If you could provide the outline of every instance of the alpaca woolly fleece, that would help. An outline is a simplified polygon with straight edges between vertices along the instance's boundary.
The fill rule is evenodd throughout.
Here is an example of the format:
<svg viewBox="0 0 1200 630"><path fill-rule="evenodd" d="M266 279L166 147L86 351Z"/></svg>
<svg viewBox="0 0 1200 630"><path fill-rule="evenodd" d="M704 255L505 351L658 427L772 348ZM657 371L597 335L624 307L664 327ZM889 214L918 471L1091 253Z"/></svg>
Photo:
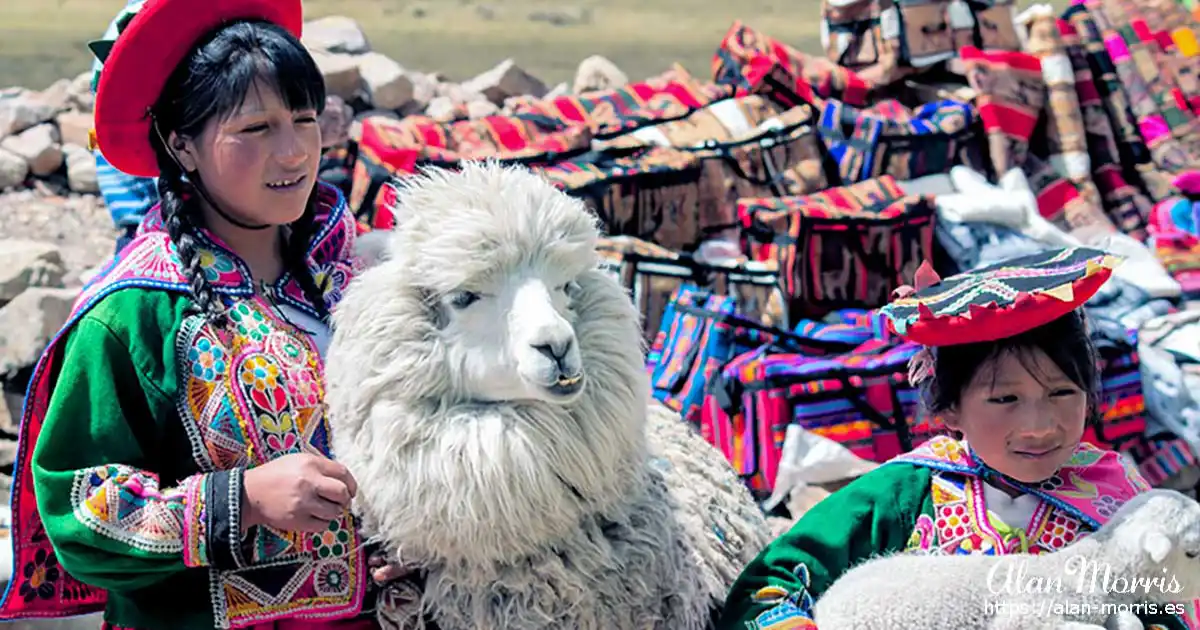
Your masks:
<svg viewBox="0 0 1200 630"><path fill-rule="evenodd" d="M459 171L432 169L397 182L396 226L384 253L351 283L334 313L334 332L326 363L327 399L334 452L359 481L355 504L365 529L398 560L423 569L423 582L393 585L383 594L378 616L384 628L496 629L501 630L648 628L683 630L705 628L741 568L767 543L769 533L761 513L719 452L701 440L674 414L651 400L637 311L618 281L599 269L597 221L581 204L527 169L488 163L465 163Z"/></svg>
<svg viewBox="0 0 1200 630"><path fill-rule="evenodd" d="M1106 622L1123 630L1140 628L1142 624L1129 614L1107 618L1113 609L1105 604L1157 603L1159 611L1165 611L1167 602L1189 602L1200 595L1200 504L1177 491L1156 489L1136 496L1121 507L1102 528L1054 554L996 556L899 554L869 560L842 575L815 603L815 621L822 630L908 630L943 627L965 630L1060 630L1067 627L1104 629ZM900 579L896 576L921 576L919 580Z"/></svg>

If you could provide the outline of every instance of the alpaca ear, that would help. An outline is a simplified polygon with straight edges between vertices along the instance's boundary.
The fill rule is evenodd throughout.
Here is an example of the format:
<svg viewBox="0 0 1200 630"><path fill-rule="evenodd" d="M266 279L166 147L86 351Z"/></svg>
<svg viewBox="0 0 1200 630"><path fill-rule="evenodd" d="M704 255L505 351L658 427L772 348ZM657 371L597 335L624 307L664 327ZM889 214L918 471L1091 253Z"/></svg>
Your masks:
<svg viewBox="0 0 1200 630"><path fill-rule="evenodd" d="M1160 532L1151 531L1144 534L1141 545L1143 550L1148 556L1153 563L1157 564L1163 562L1172 549L1173 544L1169 538Z"/></svg>

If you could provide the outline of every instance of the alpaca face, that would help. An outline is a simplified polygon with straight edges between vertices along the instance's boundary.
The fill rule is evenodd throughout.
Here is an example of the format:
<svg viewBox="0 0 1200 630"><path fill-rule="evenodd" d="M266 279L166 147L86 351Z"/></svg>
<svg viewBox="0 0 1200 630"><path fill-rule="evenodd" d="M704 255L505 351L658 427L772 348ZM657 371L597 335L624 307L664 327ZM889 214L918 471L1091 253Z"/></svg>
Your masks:
<svg viewBox="0 0 1200 630"><path fill-rule="evenodd" d="M597 223L579 200L570 198L527 169L465 163L459 172L437 171L407 181L396 205L397 225L378 264L357 276L334 311L334 334L326 360L327 396L334 452L360 482L355 504L367 527L403 558L425 564L451 564L480 571L539 552L578 531L580 520L620 504L644 483L646 407L650 400L638 313L624 288L597 266Z"/></svg>
<svg viewBox="0 0 1200 630"><path fill-rule="evenodd" d="M580 350L574 327L575 316L570 307L579 286L566 270L533 265L447 293L440 299L444 322L441 332L453 363L461 366L466 397L485 402L538 401L556 404L574 402L585 388L585 374Z"/></svg>

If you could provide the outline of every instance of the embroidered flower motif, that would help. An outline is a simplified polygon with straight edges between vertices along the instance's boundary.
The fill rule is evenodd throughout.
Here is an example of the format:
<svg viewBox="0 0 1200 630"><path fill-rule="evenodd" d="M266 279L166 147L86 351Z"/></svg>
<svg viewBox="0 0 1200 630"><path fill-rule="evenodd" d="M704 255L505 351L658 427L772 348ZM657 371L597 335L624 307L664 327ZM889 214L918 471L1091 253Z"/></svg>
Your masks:
<svg viewBox="0 0 1200 630"><path fill-rule="evenodd" d="M344 555L350 541L350 536L347 530L343 529L339 520L332 520L326 531L313 535L313 547L320 559L327 559Z"/></svg>
<svg viewBox="0 0 1200 630"><path fill-rule="evenodd" d="M292 388L293 398L297 407L314 407L320 404L317 385L310 372L303 369L299 369L290 372L288 376L288 381Z"/></svg>
<svg viewBox="0 0 1200 630"><path fill-rule="evenodd" d="M972 519L963 504L941 506L936 509L937 519L935 524L941 540L946 541L956 541L967 535Z"/></svg>
<svg viewBox="0 0 1200 630"><path fill-rule="evenodd" d="M292 415L285 411L277 416L273 416L269 414L261 414L258 419L258 423L261 428L272 433L284 433L292 431L294 426Z"/></svg>
<svg viewBox="0 0 1200 630"><path fill-rule="evenodd" d="M226 355L224 349L212 343L210 339L201 337L188 351L188 358L192 365L192 372L195 377L211 382L215 380L218 374L223 374L226 370Z"/></svg>
<svg viewBox="0 0 1200 630"><path fill-rule="evenodd" d="M23 581L19 589L19 593L27 604L38 598L45 599L52 599L56 592L55 585L61 575L54 553L43 549L38 549L33 560L25 565L22 571Z"/></svg>
<svg viewBox="0 0 1200 630"><path fill-rule="evenodd" d="M349 581L348 568L337 563L329 563L318 568L315 579L318 592L326 594L333 594L340 593L346 590Z"/></svg>
<svg viewBox="0 0 1200 630"><path fill-rule="evenodd" d="M295 433L278 433L276 434L271 434L266 437L266 444L276 452L284 453L285 452L290 452L297 446L298 439Z"/></svg>
<svg viewBox="0 0 1200 630"><path fill-rule="evenodd" d="M255 309L250 307L244 300L237 303L230 312L230 318L236 326L236 330L239 334L260 342L265 339L271 330L262 314Z"/></svg>
<svg viewBox="0 0 1200 630"><path fill-rule="evenodd" d="M994 555L995 551L995 547L991 540L986 539L977 532L972 532L971 534L962 539L952 551L953 554L968 555L978 554L985 555Z"/></svg>
<svg viewBox="0 0 1200 630"><path fill-rule="evenodd" d="M208 249L197 249L198 260L206 279L210 282L216 282L222 279L222 276L228 276L235 273L235 267L232 259L227 256Z"/></svg>
<svg viewBox="0 0 1200 630"><path fill-rule="evenodd" d="M1092 505L1101 516L1110 517L1121 505L1116 499L1110 496L1102 496L1092 501Z"/></svg>
<svg viewBox="0 0 1200 630"><path fill-rule="evenodd" d="M1053 475L1039 484L1040 489L1046 492L1054 492L1063 486L1064 482L1062 478L1057 475Z"/></svg>
<svg viewBox="0 0 1200 630"><path fill-rule="evenodd" d="M963 456L964 452L959 443L951 440L937 440L930 443L930 449L938 456L953 461L959 461Z"/></svg>
<svg viewBox="0 0 1200 630"><path fill-rule="evenodd" d="M336 266L330 266L322 269L317 285L324 288L324 296L326 304L336 304L340 302L343 295L343 291L349 281L350 275L343 269Z"/></svg>
<svg viewBox="0 0 1200 630"><path fill-rule="evenodd" d="M255 356L246 361L243 365L241 377L244 384L253 386L257 391L264 392L274 389L279 386L279 379L280 375L278 367L260 356Z"/></svg>
<svg viewBox="0 0 1200 630"><path fill-rule="evenodd" d="M1074 541L1078 536L1078 523L1062 514L1056 514L1048 520L1038 541L1040 546L1051 551L1059 550Z"/></svg>

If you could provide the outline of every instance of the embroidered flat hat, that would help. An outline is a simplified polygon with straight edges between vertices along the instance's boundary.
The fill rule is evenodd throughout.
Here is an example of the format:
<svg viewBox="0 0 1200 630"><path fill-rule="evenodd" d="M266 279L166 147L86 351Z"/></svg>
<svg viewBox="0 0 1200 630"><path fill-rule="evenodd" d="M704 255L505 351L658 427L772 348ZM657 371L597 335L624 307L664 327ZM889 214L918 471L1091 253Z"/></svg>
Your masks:
<svg viewBox="0 0 1200 630"><path fill-rule="evenodd" d="M912 342L931 347L993 341L1020 334L1066 315L1087 302L1109 278L1120 259L1102 251L1088 248L1066 248L1047 251L1015 258L939 280L929 266L919 270L916 289L905 287L897 291L898 297L880 310L892 332Z"/></svg>
<svg viewBox="0 0 1200 630"><path fill-rule="evenodd" d="M149 140L151 127L150 108L157 100L169 76L198 40L221 25L242 20L263 20L279 25L299 39L302 31L303 15L301 0L147 0L140 6L136 4L129 7L133 14L123 26L114 42L102 41L88 44L103 65L97 85L94 113L95 141L110 164L129 175L151 177L159 175L155 155Z"/></svg>

